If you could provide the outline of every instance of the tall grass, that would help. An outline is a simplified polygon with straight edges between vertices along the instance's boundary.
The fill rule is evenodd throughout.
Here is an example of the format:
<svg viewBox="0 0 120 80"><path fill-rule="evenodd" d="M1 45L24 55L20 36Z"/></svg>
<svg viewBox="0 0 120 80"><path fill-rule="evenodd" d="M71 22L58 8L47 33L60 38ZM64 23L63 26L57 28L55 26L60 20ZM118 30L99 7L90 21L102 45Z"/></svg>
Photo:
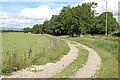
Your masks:
<svg viewBox="0 0 120 80"><path fill-rule="evenodd" d="M113 37L109 36L111 37L107 36L109 37L103 36L86 36L88 37L80 38L70 38L70 40L72 40L88 46L94 49L98 54L101 58L101 66L100 70L98 70L95 76L92 77L103 78L118 78L118 56L119 58L118 53L118 39L117 37Z"/></svg>
<svg viewBox="0 0 120 80"><path fill-rule="evenodd" d="M119 44L119 38L118 37L108 36L93 36L90 38L94 41L92 41L96 47L98 47L107 51L111 53L118 58L118 50L119 46L118 48ZM89 36L88 39L90 40ZM86 37L86 39L87 39L87 38Z"/></svg>
<svg viewBox="0 0 120 80"><path fill-rule="evenodd" d="M54 38L55 37L50 37L43 35L24 34L3 34L3 52L2 57L3 55L2 62L3 62L2 69L2 74L9 74L13 72L14 71L20 70L21 69L26 68L32 65L41 65L45 64L49 62L54 62L58 60L64 55L68 53L69 49L69 48L65 42ZM14 39L12 38L14 35ZM49 46L50 44L50 48ZM56 43L57 42L59 43Z"/></svg>

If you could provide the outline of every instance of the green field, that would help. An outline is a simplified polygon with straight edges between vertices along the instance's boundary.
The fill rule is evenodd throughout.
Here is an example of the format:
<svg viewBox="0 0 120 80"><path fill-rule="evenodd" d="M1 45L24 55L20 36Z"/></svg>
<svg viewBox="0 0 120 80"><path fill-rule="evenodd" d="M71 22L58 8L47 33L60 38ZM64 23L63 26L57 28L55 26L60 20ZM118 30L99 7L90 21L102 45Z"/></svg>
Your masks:
<svg viewBox="0 0 120 80"><path fill-rule="evenodd" d="M46 35L36 34L32 34L16 33L3 33L2 36L2 51L3 49L2 56L3 57L2 60L3 64L2 69L2 74L7 74L17 70L19 70L23 68L25 68L32 65L41 65L45 64L49 62L55 62L61 58L62 56L67 54L69 50L69 48L65 42L57 39L58 38L48 36Z"/></svg>
<svg viewBox="0 0 120 80"><path fill-rule="evenodd" d="M101 58L101 66L100 70L98 70L94 77L97 78L118 78L118 57L119 59L118 52L118 39L117 37L107 36L94 36L86 35L88 36L84 36L83 38L78 37L76 38L69 38L69 40L72 40L88 46L94 49L98 54Z"/></svg>

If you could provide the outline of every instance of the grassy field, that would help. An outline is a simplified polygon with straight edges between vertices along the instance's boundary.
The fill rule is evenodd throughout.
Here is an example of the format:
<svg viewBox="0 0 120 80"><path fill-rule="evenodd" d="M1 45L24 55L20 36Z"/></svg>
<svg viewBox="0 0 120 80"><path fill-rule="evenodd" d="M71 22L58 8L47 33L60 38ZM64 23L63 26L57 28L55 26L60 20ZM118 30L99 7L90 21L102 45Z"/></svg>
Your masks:
<svg viewBox="0 0 120 80"><path fill-rule="evenodd" d="M81 47L77 47L79 50L78 57L68 66L63 70L62 71L58 73L53 76L55 78L68 78L74 74L81 68L82 68L83 65L85 65L88 59L88 51L84 49Z"/></svg>
<svg viewBox="0 0 120 80"><path fill-rule="evenodd" d="M16 33L3 33L2 36L2 58L3 56L2 61L3 65L2 66L2 74L6 74L10 73L14 71L21 70L19 69L25 68L32 65L43 65L49 62L55 62L60 59L63 55L65 55L69 52L69 48L65 42L57 39L58 38L53 37L49 37L46 35L36 34L32 34Z"/></svg>
<svg viewBox="0 0 120 80"><path fill-rule="evenodd" d="M101 58L101 66L100 70L98 70L94 77L99 78L118 78L118 58L119 56L120 57L119 55L118 57L118 38L117 37L113 37L109 36L108 37L104 36L94 36L87 35L87 36L82 37L84 38L69 38L69 40L72 40L88 46L94 49L98 54Z"/></svg>

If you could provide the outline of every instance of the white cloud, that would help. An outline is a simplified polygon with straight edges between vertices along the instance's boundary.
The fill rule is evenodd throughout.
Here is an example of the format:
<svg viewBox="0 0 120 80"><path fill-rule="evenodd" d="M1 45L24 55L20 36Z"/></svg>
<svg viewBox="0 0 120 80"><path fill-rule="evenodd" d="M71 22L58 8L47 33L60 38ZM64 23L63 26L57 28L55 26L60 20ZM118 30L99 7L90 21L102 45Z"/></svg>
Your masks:
<svg viewBox="0 0 120 80"><path fill-rule="evenodd" d="M95 10L100 13L107 11L106 10L106 4L105 0L84 0L83 3L96 2L98 6ZM113 13L114 14L118 14L118 3L120 0L107 0L108 2L107 6L108 10L109 11Z"/></svg>
<svg viewBox="0 0 120 80"><path fill-rule="evenodd" d="M35 20L34 19L38 21L40 25L41 24L46 20L50 20L53 14L54 15L58 15L60 12L62 8L62 7L54 9L52 9L48 6L46 5L43 5L39 6L35 8L25 8L20 11L21 12L17 14L21 16L24 18L30 18L31 20Z"/></svg>
<svg viewBox="0 0 120 80"><path fill-rule="evenodd" d="M34 8L25 8L20 11L19 15L27 18L31 18L35 19L46 20L50 19L52 16L52 15L56 15L58 13L59 9L50 9L50 7L46 5L41 5L41 6Z"/></svg>
<svg viewBox="0 0 120 80"><path fill-rule="evenodd" d="M62 8L52 9L50 9L50 7L46 5L41 5L41 6L34 8L25 8L20 11L21 12L14 16L9 15L7 12L0 12L0 17L1 15L0 20L0 27L26 27L30 26L28 27L32 27L32 25L36 23L37 25L37 23L40 24L38 23L42 24L45 20L49 20L52 16L53 15L59 14L59 13ZM29 25L27 26L25 25Z"/></svg>
<svg viewBox="0 0 120 80"><path fill-rule="evenodd" d="M10 18L12 19L9 18L7 19L0 19L0 23L5 24L19 24L30 23L31 21L32 20L20 19L15 18L17 19L13 18L14 19Z"/></svg>
<svg viewBox="0 0 120 80"><path fill-rule="evenodd" d="M107 0L107 12L108 11L113 13L113 17L116 18L117 22L118 20L118 4L120 0ZM105 3L106 0L84 0L83 3L96 2L98 7L96 9L95 7L96 13L102 14L101 13L106 11L106 1ZM119 13L120 15L120 10Z"/></svg>
<svg viewBox="0 0 120 80"><path fill-rule="evenodd" d="M25 18L21 18L15 17L17 18L9 16L7 12L0 12L0 17L1 15L0 19L0 23L16 23L14 22L19 23L27 23L31 22L31 20L23 19Z"/></svg>
<svg viewBox="0 0 120 80"><path fill-rule="evenodd" d="M29 24L33 21L24 19L19 19L15 18L17 19L13 18L11 19L9 18L7 19L0 19L0 27L28 27L23 25L25 25Z"/></svg>
<svg viewBox="0 0 120 80"><path fill-rule="evenodd" d="M32 20L21 18L19 18L15 17L17 18L9 16L7 12L0 12L0 17L1 15L0 20L0 27L13 27L15 24L15 27L23 27L19 25L23 24L27 24L31 23Z"/></svg>
<svg viewBox="0 0 120 80"><path fill-rule="evenodd" d="M9 17L7 13L8 12L0 12L0 18L9 18Z"/></svg>

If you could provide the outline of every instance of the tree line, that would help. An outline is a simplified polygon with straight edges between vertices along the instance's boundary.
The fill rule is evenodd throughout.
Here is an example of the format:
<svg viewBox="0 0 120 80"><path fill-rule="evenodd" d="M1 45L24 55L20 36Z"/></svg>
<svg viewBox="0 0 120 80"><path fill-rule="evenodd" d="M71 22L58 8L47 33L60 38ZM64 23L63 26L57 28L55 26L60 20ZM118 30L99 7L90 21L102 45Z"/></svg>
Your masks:
<svg viewBox="0 0 120 80"><path fill-rule="evenodd" d="M81 6L79 5L75 7L65 6L64 6L59 15L53 15L51 19L50 20L46 20L43 24L36 24L32 27L34 28L28 28L30 27L24 28L24 32L27 33L27 32L31 32L35 34L40 34L38 33L45 34L49 34L57 36L60 35L67 35L72 36L76 35L79 36L85 34L93 34L91 35L100 34L105 34L105 26L106 12L104 12L98 16L95 16L95 11L92 9L98 6L97 5L96 3L83 3ZM111 12L107 12L108 23L107 24L107 32L108 34L112 34L114 32L118 32L119 25Z"/></svg>
<svg viewBox="0 0 120 80"><path fill-rule="evenodd" d="M7 32L26 32L22 30L0 30L0 32L4 33Z"/></svg>

